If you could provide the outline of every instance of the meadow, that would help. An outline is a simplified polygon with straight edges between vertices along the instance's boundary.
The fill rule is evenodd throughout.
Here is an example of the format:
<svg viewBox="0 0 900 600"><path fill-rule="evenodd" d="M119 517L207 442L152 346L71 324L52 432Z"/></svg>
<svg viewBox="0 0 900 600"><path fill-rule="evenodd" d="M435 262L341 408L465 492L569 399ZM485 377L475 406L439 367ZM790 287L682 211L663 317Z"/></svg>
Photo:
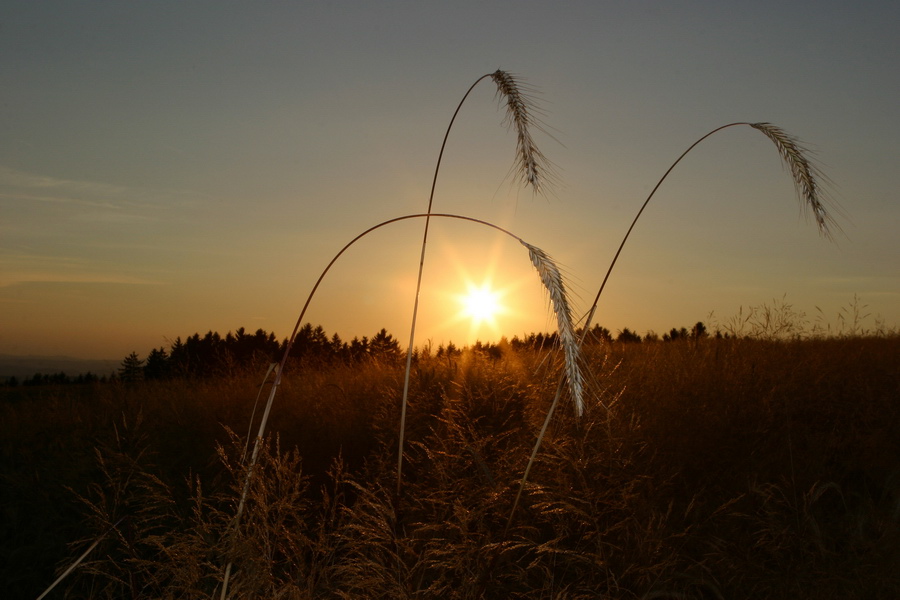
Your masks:
<svg viewBox="0 0 900 600"><path fill-rule="evenodd" d="M405 478L399 497L394 486L403 361L370 360L350 365L299 365L285 376L239 529L231 527L246 472L246 431L264 369L199 380L177 379L131 385L46 386L5 392L2 410L3 574L7 597L35 597L94 540L101 542L49 598L210 598L220 593L225 559L234 561L230 593L237 598L894 598L900 590L900 337L885 335L782 340L744 338L590 343L583 354L596 391L580 420L567 408L554 416L517 510L510 514L522 473L558 381L553 349L417 355L410 387Z"/></svg>
<svg viewBox="0 0 900 600"><path fill-rule="evenodd" d="M2 391L2 583L13 597L126 598L891 598L900 597L900 452L900 335L879 325L872 331L859 329L859 303L852 304L847 329L806 331L806 322L784 302L736 316L719 336L683 329L661 338L622 331L615 341L592 324L598 301L629 235L659 186L684 156L705 139L728 127L749 126L772 140L795 184L800 203L827 239L837 230L819 173L799 141L771 123L734 122L714 129L694 142L669 168L639 208L584 319L575 321L561 272L549 254L497 225L465 216L432 212L442 145L426 213L387 219L354 238L327 264L276 358L228 364L210 373L144 379L136 353L126 359L116 382L12 387ZM417 283L421 285L430 220L459 219L503 232L522 244L548 296L558 331L541 336L544 346L508 342L459 350L414 348L419 291L417 287L405 360L397 342L382 329L378 352L330 362L292 354L310 301L332 265L354 242L374 230L411 217L425 222ZM556 174L531 135L542 128L527 89L512 75L498 70L475 81L492 80L517 140L514 176L539 193ZM153 351L154 364L186 354L187 344Z"/></svg>

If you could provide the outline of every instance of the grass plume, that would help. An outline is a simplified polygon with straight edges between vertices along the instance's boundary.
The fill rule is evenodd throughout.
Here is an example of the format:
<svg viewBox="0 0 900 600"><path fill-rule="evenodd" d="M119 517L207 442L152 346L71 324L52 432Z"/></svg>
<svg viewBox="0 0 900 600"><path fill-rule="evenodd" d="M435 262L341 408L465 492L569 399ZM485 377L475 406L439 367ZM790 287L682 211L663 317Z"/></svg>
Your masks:
<svg viewBox="0 0 900 600"><path fill-rule="evenodd" d="M540 112L533 97L533 90L508 72L497 70L490 76L497 86L498 101L506 103L507 113L505 124L516 131L517 139L515 168L523 185L530 185L537 194L542 192L545 181L551 180L554 176L553 166L536 145L532 136L532 130L544 130L537 116Z"/></svg>
<svg viewBox="0 0 900 600"><path fill-rule="evenodd" d="M555 262L541 249L522 241L521 243L528 249L531 261L538 272L545 287L548 291L553 309L556 316L559 335L565 358L565 372L573 399L576 416L581 417L584 412L584 378L579 365L579 345L573 324L573 321L562 276Z"/></svg>
<svg viewBox="0 0 900 600"><path fill-rule="evenodd" d="M824 176L809 158L809 152L797 138L788 134L781 128L770 123L750 123L751 127L761 132L774 143L786 166L790 171L793 179L796 191L801 203L801 207L811 211L820 233L828 239L832 236L831 230L836 227L833 217L828 212L822 190L821 182L825 181Z"/></svg>

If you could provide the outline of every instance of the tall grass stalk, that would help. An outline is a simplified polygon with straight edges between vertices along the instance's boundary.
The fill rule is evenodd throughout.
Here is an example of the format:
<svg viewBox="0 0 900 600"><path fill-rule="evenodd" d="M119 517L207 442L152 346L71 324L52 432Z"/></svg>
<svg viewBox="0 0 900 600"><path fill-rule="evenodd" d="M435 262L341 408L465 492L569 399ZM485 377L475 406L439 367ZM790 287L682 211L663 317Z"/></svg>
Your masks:
<svg viewBox="0 0 900 600"><path fill-rule="evenodd" d="M275 373L248 465L241 495L233 524L233 532L237 531L243 514L250 485L259 456L268 420L277 390L282 380L284 369L295 339L310 303L321 282L334 264L352 245L373 231L394 223L414 218L450 218L471 222L492 228L511 237L528 249L530 259L549 295L564 348L567 378L576 403L583 404L582 396L583 378L578 358L578 351L567 293L559 269L551 257L541 249L528 243L508 230L489 222L461 215L434 213L408 215L394 218L371 227L352 239L332 258L315 283L302 308ZM222 600L227 597L228 586L233 563L229 562L226 567L221 595ZM272 372L271 366L266 377Z"/></svg>
<svg viewBox="0 0 900 600"><path fill-rule="evenodd" d="M515 76L499 69L493 73L481 76L470 86L455 109L445 133L438 156L429 197L420 254L414 299L401 402L401 418L399 430L396 495L400 496L402 477L403 455L410 376L419 302L429 228L435 190L444 151L455 120L465 101L474 88L483 80L490 77L497 86L497 96L501 101L505 100L507 108L506 125L516 129L517 137L516 160L513 168L518 170L524 185L531 185L535 192L540 192L544 181L553 171L552 166L534 143L531 133L532 128L542 129L535 115L534 101Z"/></svg>
<svg viewBox="0 0 900 600"><path fill-rule="evenodd" d="M256 397L251 415L246 438L244 451L242 456L242 460L246 460L252 433L252 429L257 407L265 385L268 381L271 374L275 371L277 376L277 371L279 367L279 363L270 363Z"/></svg>
<svg viewBox="0 0 900 600"><path fill-rule="evenodd" d="M608 268L582 326L582 332L577 344L579 348L584 344L603 291L622 251L633 229L652 198L668 176L687 154L703 141L718 132L733 127L746 125L761 132L775 144L786 168L790 171L801 209L812 213L819 233L828 240L832 239L833 231L840 229L827 208L831 202L822 186L828 181L809 156L809 152L799 140L771 123L734 122L714 129L697 140L680 155L661 177L641 206L625 234ZM518 505L530 472L548 426L558 404L563 388L561 380L537 438L519 486L507 523L508 530Z"/></svg>
<svg viewBox="0 0 900 600"><path fill-rule="evenodd" d="M89 546L70 566L66 568L64 572L59 575L57 579L38 596L36 600L41 600L47 596L54 588L71 574L87 557L100 543L107 535L118 527L126 517L122 517L89 545Z"/></svg>

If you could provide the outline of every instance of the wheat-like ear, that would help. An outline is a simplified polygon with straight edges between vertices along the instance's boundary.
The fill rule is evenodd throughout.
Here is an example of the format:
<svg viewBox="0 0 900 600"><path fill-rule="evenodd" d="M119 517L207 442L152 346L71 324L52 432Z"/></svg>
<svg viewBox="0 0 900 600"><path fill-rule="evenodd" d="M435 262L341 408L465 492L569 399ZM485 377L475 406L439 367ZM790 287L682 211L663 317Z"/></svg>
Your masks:
<svg viewBox="0 0 900 600"><path fill-rule="evenodd" d="M564 381L567 381L573 398L576 417L582 417L584 410L584 380L579 361L581 344L576 336L562 276L558 268L551 258L542 250L519 239L520 243L528 249L530 258L549 294L558 323L558 331L565 358L565 376L561 376L554 397L548 410L526 466L504 530L504 535L509 529L533 465L553 415L564 390Z"/></svg>
<svg viewBox="0 0 900 600"><path fill-rule="evenodd" d="M825 177L813 163L808 158L809 152L798 139L788 134L781 128L770 123L762 122L749 124L752 128L757 129L773 141L786 166L791 172L795 187L803 208L811 211L821 234L827 238L831 238L831 229L836 226L833 219L826 209L820 182L825 181Z"/></svg>
<svg viewBox="0 0 900 600"><path fill-rule="evenodd" d="M576 416L581 417L584 411L584 378L580 367L579 358L580 354L579 349L580 345L576 336L573 321L561 272L553 260L541 249L519 240L528 249L530 258L549 294L552 306L557 319L558 332L564 355L566 376L573 399Z"/></svg>
<svg viewBox="0 0 900 600"><path fill-rule="evenodd" d="M507 115L504 123L510 128L515 128L517 136L516 163L514 167L525 185L531 185L535 192L542 193L545 183L555 178L555 171L552 164L539 150L532 137L532 130L544 131L537 114L541 113L533 96L534 91L508 72L497 70L490 76L497 86L498 101L506 103Z"/></svg>

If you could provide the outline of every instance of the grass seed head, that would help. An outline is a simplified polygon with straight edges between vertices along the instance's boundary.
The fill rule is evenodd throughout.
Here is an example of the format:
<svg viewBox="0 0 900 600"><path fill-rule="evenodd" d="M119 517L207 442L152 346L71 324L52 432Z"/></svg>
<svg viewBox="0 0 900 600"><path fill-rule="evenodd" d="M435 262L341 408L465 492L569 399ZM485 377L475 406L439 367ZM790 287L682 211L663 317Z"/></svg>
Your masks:
<svg viewBox="0 0 900 600"><path fill-rule="evenodd" d="M790 170L802 208L811 211L821 234L827 238L831 238L831 230L837 226L826 208L827 199L821 185L826 181L825 177L809 158L809 152L798 139L790 135L780 128L770 123L750 123L750 126L766 135L776 146L785 164Z"/></svg>
<svg viewBox="0 0 900 600"><path fill-rule="evenodd" d="M521 243L528 249L530 258L549 294L552 306L557 319L559 337L564 353L567 380L572 394L575 407L576 416L581 417L584 411L584 378L580 367L579 354L579 346L576 336L571 312L561 272L551 257L539 248L522 241Z"/></svg>
<svg viewBox="0 0 900 600"><path fill-rule="evenodd" d="M533 91L508 72L497 70L490 76L497 86L498 101L506 103L507 115L504 123L511 128L515 128L517 136L516 163L514 167L525 185L531 185L535 192L541 193L546 182L553 179L555 171L551 162L544 156L535 143L531 132L535 129L544 131L538 116L540 111L533 98Z"/></svg>

